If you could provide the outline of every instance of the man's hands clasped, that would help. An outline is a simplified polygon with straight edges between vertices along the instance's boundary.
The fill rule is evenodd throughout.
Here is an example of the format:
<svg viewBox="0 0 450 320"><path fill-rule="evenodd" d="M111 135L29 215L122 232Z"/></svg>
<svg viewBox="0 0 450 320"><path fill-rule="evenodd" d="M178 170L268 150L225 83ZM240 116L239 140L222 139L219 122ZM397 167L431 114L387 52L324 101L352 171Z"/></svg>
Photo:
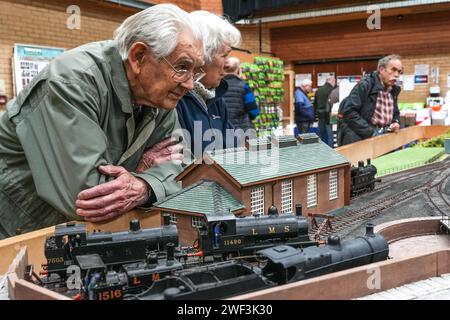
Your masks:
<svg viewBox="0 0 450 320"><path fill-rule="evenodd" d="M149 194L149 186L144 180L134 176L125 169L119 166L108 165L99 167L99 171L103 174L117 178L109 182L98 185L80 192L76 200L77 214L84 217L88 221L96 222L111 219L131 210L131 209L144 203L148 200Z"/></svg>

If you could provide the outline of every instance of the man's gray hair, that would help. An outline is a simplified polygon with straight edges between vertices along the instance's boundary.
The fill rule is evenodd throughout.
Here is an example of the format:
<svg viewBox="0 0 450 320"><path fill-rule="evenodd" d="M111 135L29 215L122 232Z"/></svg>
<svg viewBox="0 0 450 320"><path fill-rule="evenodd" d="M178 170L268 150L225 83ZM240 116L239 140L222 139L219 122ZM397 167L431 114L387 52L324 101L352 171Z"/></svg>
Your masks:
<svg viewBox="0 0 450 320"><path fill-rule="evenodd" d="M202 33L202 37L204 48L204 55L205 63L207 64L211 63L215 55L223 45L238 46L241 40L241 35L239 30L235 27L226 19L206 11L200 10L189 13L189 15L193 21L198 24Z"/></svg>
<svg viewBox="0 0 450 320"><path fill-rule="evenodd" d="M386 56L382 58L378 61L378 65L377 69L378 71L382 68L386 68L390 61L395 60L400 60L401 58L401 56L395 54L391 54L391 55Z"/></svg>
<svg viewBox="0 0 450 320"><path fill-rule="evenodd" d="M300 84L300 86L304 87L307 86L312 85L312 80L308 79L303 79Z"/></svg>
<svg viewBox="0 0 450 320"><path fill-rule="evenodd" d="M201 32L197 25L193 24L187 12L172 4L160 4L148 8L127 18L119 27L115 32L114 37L118 44L118 49L123 61L128 58L129 51L133 44L137 42L142 42L147 44L150 48L154 58L158 60L169 55L174 51L178 44L178 35L185 32L191 32L195 39L201 39Z"/></svg>

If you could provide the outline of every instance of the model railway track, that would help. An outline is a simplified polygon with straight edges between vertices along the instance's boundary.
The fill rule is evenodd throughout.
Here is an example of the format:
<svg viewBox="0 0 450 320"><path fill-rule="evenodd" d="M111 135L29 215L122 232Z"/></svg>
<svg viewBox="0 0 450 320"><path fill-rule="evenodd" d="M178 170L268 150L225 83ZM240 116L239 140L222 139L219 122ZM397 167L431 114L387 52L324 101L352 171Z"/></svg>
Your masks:
<svg viewBox="0 0 450 320"><path fill-rule="evenodd" d="M434 172L445 169L450 165L444 161L430 164L425 167L424 166L415 168L401 172L389 175L385 178L382 177L382 182L375 187L373 191L381 191L387 189L391 187L392 183L396 183L404 181L424 174ZM357 199L360 197L366 195L363 193L350 198L353 200Z"/></svg>
<svg viewBox="0 0 450 320"><path fill-rule="evenodd" d="M428 198L430 203L434 206L436 210L438 210L441 215L450 215L450 203L447 199L442 190L442 186L443 186L445 182L448 182L450 175L450 169L447 169L447 174L441 179L439 181L436 185L436 190L428 190L425 192Z"/></svg>
<svg viewBox="0 0 450 320"><path fill-rule="evenodd" d="M335 217L332 224L332 229L318 230L318 228L313 227L310 232L310 236L314 237L318 235L321 236L326 236L340 231L358 223L359 222L374 218L387 209L393 207L399 203L415 197L419 194L424 192L427 193L432 188L442 185L445 180L449 178L450 174L450 170L448 170L443 174L441 173L437 182L434 182L438 179L433 179L413 188L403 191L383 200L375 202L372 202L365 206L356 210L352 210L342 215Z"/></svg>

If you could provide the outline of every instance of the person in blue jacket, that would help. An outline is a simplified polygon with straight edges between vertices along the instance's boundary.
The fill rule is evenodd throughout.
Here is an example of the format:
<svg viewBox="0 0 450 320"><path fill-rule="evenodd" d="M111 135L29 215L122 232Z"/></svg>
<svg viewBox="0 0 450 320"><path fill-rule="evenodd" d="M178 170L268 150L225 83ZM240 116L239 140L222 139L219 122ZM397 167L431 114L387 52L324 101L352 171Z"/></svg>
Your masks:
<svg viewBox="0 0 450 320"><path fill-rule="evenodd" d="M294 97L294 104L295 108L294 110L295 118L295 122L297 126L299 133L308 133L312 123L314 122L314 109L312 104L307 94L312 92L312 81L308 79L304 79L301 83L299 88L296 89Z"/></svg>
<svg viewBox="0 0 450 320"><path fill-rule="evenodd" d="M234 129L229 120L225 103L222 97L229 87L223 78L225 74L224 66L232 46L237 46L241 40L240 32L226 20L214 14L204 11L194 11L189 14L193 20L199 24L203 33L204 55L205 65L201 68L205 74L194 83L194 89L190 91L181 99L176 108L180 125L184 130L184 135L192 156L198 159L202 157L204 151L210 151L233 147L237 141L234 136Z"/></svg>

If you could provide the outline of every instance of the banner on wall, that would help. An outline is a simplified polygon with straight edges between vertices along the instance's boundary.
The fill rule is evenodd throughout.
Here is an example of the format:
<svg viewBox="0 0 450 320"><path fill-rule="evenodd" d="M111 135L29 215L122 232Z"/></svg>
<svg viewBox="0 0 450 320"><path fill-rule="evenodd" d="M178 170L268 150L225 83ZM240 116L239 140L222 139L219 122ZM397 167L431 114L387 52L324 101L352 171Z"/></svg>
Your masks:
<svg viewBox="0 0 450 320"><path fill-rule="evenodd" d="M66 50L62 48L48 47L30 45L16 44L14 45L13 66L13 79L14 95L16 96L25 86L31 82L32 78L36 75L49 64L51 60L62 54Z"/></svg>
<svg viewBox="0 0 450 320"><path fill-rule="evenodd" d="M333 72L329 72L325 73L318 73L317 76L317 86L319 87L324 85L326 81L329 77L334 77L335 75L335 73Z"/></svg>
<svg viewBox="0 0 450 320"><path fill-rule="evenodd" d="M295 77L295 87L299 87L302 81L306 79L311 80L312 80L312 74L308 73L309 74L296 74Z"/></svg>
<svg viewBox="0 0 450 320"><path fill-rule="evenodd" d="M342 80L348 80L348 82L353 83L359 83L357 82L361 81L362 77L361 75L350 75L348 76L337 76L337 81L338 85Z"/></svg>
<svg viewBox="0 0 450 320"><path fill-rule="evenodd" d="M429 65L427 64L418 64L414 66L414 84L422 85L423 84L428 84L429 80Z"/></svg>

